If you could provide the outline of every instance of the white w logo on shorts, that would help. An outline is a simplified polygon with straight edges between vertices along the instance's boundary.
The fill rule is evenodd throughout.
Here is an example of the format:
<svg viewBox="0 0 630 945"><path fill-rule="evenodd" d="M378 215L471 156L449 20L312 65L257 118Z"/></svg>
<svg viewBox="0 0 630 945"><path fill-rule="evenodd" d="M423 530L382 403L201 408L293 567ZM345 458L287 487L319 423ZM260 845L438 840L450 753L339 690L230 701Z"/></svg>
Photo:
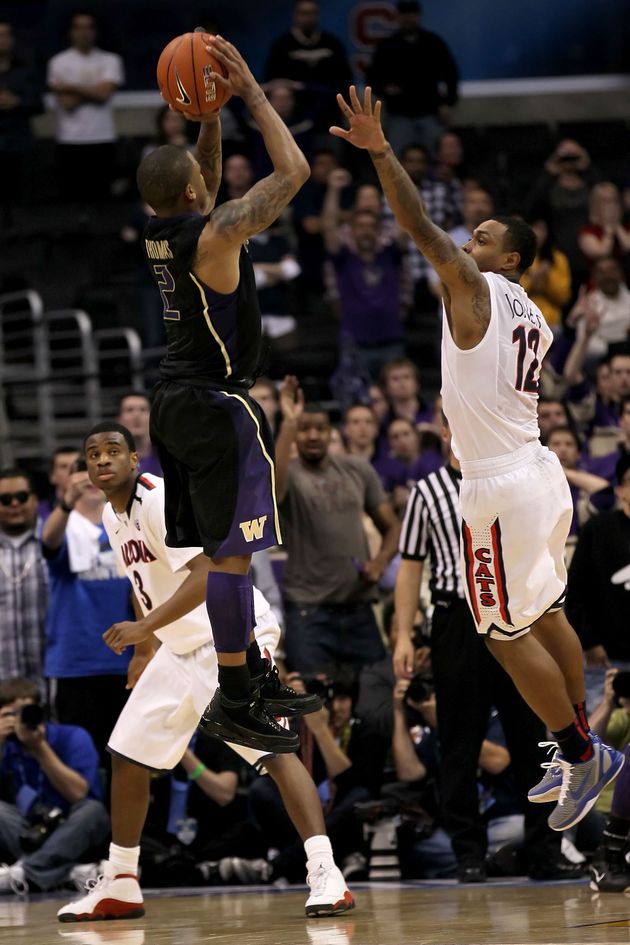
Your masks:
<svg viewBox="0 0 630 945"><path fill-rule="evenodd" d="M243 533L244 537L247 542L251 542L254 540L260 540L262 537L265 524L268 516L264 515L256 519L239 523L239 526Z"/></svg>

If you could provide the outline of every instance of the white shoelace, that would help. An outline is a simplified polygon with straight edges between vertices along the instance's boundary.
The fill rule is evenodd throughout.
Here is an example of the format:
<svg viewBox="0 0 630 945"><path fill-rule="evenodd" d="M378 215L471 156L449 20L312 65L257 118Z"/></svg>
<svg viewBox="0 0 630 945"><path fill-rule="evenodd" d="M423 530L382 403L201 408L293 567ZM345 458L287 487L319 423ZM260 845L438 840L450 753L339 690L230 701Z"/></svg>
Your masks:
<svg viewBox="0 0 630 945"><path fill-rule="evenodd" d="M562 806L567 796L571 783L571 775L573 771L573 765L566 761L562 761L557 762L562 769L562 783L558 803L561 807Z"/></svg>
<svg viewBox="0 0 630 945"><path fill-rule="evenodd" d="M307 879L312 892L315 895L321 895L324 890L329 872L329 869L321 864L314 873L309 873Z"/></svg>

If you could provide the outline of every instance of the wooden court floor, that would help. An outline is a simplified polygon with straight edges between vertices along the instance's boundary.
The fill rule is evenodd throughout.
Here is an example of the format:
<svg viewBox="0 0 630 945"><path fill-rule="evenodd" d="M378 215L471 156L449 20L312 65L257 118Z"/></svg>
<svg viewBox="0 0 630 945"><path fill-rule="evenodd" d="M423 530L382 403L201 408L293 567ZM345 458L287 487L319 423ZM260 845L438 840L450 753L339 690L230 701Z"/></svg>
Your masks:
<svg viewBox="0 0 630 945"><path fill-rule="evenodd" d="M171 891L146 895L146 917L129 922L59 924L55 912L66 899L34 898L25 902L4 896L0 897L0 943L8 945L118 945L219 945L561 945L630 943L630 898L621 895L593 894L585 884L520 884L506 882L464 887L453 884L374 884L355 887L357 909L334 919L306 919L303 910L306 894L301 890L273 890L268 887L223 889L206 891Z"/></svg>

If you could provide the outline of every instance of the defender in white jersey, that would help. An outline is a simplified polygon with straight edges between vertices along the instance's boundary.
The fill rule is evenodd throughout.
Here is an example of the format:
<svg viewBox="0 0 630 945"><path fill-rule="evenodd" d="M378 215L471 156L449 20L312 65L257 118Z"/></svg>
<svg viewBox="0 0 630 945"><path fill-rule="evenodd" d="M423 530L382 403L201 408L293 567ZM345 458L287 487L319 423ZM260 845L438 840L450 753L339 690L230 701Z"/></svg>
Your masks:
<svg viewBox="0 0 630 945"><path fill-rule="evenodd" d="M406 230L442 279L444 306L442 360L442 403L452 431L452 448L461 464L462 557L468 598L479 631L484 634L491 652L504 667L529 705L554 733L559 746L542 782L529 792L530 801L558 800L548 822L553 829L566 830L586 815L605 786L620 772L624 757L593 737L587 722L581 644L561 609L566 578L562 555L571 519L571 497L558 459L540 444L536 412L540 366L551 342L551 331L518 282L535 257L536 241L532 228L518 218L498 216L479 225L465 247L459 247L427 216L419 192L388 146L380 122L380 101L373 106L369 87L362 103L351 86L349 104L338 94L337 100L350 128L331 128L332 133L369 152L398 224ZM412 642L402 634L397 643L397 665L406 663Z"/></svg>
<svg viewBox="0 0 630 945"><path fill-rule="evenodd" d="M218 686L217 659L205 602L205 570L202 548L175 549L166 545L163 479L150 475L139 475L134 440L127 429L113 422L96 425L85 440L86 458L90 480L104 491L110 500L104 512L104 523L122 573L131 578L139 620L114 625L103 636L116 653L128 646L154 637L162 643L141 674L108 742L112 756L112 843L104 874L86 896L59 909L60 922L134 918L144 914L143 898L137 878L140 838L148 806L151 771L171 770L181 760L205 708ZM271 755L228 742L250 765L263 766L275 780L295 826L305 845L309 881L312 891L306 905L307 916L337 915L353 907L355 903L334 861L325 828L319 796L312 779L295 754ZM259 683L265 703L277 714L299 714L322 707L280 683L276 669L269 666L264 680ZM276 619L263 595L255 589L256 640L271 661L280 633ZM203 788L204 766L200 763L188 775Z"/></svg>

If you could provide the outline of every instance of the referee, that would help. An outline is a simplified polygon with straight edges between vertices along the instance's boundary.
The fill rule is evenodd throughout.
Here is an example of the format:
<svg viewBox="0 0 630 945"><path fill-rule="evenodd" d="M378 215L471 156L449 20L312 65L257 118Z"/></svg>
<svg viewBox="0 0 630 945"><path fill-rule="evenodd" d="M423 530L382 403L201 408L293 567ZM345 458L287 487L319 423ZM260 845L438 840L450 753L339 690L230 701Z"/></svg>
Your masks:
<svg viewBox="0 0 630 945"><path fill-rule="evenodd" d="M563 857L560 851L561 836L547 828L547 805L526 803L527 789L540 779L540 754L537 743L546 739L545 727L520 696L509 677L491 655L477 631L464 595L460 563L459 464L452 451L450 430L443 414L442 438L449 450L448 464L416 483L408 499L399 545L402 559L396 582L395 603L398 626L398 637L394 657L396 678L409 678L413 671L412 635L425 559L429 557L431 568L430 589L434 609L431 631L431 646L441 757L441 792L444 822L457 859L459 882L485 882L486 829L480 813L477 785L478 759L493 705L499 712L525 816L525 856L529 876L538 880L577 877L581 871Z"/></svg>

